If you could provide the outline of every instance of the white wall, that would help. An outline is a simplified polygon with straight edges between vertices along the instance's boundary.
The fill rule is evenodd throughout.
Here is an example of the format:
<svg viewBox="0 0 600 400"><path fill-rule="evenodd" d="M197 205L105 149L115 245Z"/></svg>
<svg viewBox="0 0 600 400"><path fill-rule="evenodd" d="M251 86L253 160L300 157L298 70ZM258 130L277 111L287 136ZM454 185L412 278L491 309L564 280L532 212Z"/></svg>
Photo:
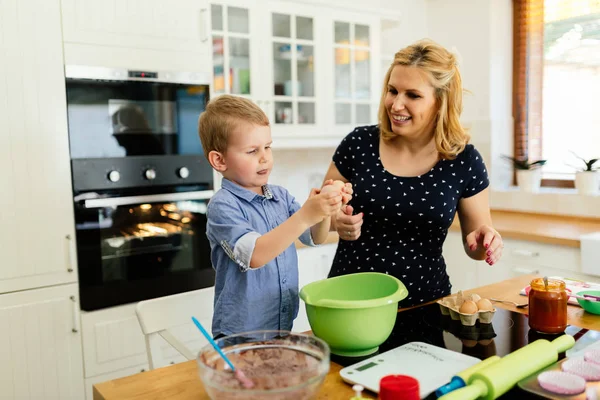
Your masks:
<svg viewBox="0 0 600 400"><path fill-rule="evenodd" d="M492 174L492 186L505 186L510 179L510 167L498 159L500 153L512 154L512 119L511 115L512 81L512 0L427 0L429 36L449 49L456 48L459 54L460 67L464 87L472 93L465 96L463 122L471 130L472 142L482 154Z"/></svg>
<svg viewBox="0 0 600 400"><path fill-rule="evenodd" d="M311 188L315 187L320 188L330 163L335 148L325 149L305 149L300 151L293 149L277 149L274 142L273 158L274 156L274 167L269 182L273 184L280 185L286 188L296 199L301 204L307 199Z"/></svg>

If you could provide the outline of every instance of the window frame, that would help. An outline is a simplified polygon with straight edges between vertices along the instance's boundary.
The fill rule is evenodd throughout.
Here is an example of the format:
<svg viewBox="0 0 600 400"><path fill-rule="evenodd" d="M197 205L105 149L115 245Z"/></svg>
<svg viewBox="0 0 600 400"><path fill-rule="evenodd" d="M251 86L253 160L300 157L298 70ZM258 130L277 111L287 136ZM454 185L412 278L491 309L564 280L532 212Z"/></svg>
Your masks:
<svg viewBox="0 0 600 400"><path fill-rule="evenodd" d="M518 158L526 157L531 160L542 159L543 135L542 116L544 52L544 0L513 0L513 102L512 111L514 124L513 135L513 157ZM575 188L575 173L571 179L562 179L542 178L541 187ZM513 170L513 184L516 184L516 170Z"/></svg>

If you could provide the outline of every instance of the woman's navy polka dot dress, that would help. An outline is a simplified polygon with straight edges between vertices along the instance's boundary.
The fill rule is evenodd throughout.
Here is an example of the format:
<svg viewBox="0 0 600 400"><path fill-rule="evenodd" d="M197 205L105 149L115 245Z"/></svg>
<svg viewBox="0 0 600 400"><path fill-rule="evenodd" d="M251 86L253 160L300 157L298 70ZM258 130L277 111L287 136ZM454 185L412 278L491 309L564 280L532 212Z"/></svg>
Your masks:
<svg viewBox="0 0 600 400"><path fill-rule="evenodd" d="M342 141L333 157L333 161L342 175L352 183L354 192L351 204L355 214L364 212L360 238L355 241L340 240L329 277L352 273L374 271L390 274L400 279L408 289L408 297L400 303L400 307L416 305L450 294L451 286L442 254L442 246L455 215L459 200L476 194L488 187L489 181L485 166L480 153L470 144L453 160L440 160L428 173L414 177L401 177L393 175L383 168L379 154L379 130L377 126L357 127Z"/></svg>

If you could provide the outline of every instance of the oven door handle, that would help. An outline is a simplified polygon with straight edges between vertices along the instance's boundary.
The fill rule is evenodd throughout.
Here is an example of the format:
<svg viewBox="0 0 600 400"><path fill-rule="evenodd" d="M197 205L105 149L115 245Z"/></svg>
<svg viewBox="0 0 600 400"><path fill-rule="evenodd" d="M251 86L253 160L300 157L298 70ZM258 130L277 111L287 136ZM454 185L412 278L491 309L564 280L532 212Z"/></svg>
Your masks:
<svg viewBox="0 0 600 400"><path fill-rule="evenodd" d="M162 202L168 202L192 200L206 200L211 198L214 194L214 190L208 190L204 191L181 192L146 195L121 197L94 199L88 199L84 201L85 208L94 208L113 207L127 205Z"/></svg>

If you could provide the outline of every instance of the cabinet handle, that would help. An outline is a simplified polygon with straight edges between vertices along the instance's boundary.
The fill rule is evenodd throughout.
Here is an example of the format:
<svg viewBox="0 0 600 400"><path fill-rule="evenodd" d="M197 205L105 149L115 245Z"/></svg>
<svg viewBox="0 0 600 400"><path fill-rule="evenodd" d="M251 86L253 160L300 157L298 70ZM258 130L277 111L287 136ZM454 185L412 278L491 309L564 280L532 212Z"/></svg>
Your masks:
<svg viewBox="0 0 600 400"><path fill-rule="evenodd" d="M70 296L70 300L72 301L73 309L73 323L72 332L75 333L79 332L79 326L78 322L79 316L79 312L78 307L75 296Z"/></svg>
<svg viewBox="0 0 600 400"><path fill-rule="evenodd" d="M70 234L65 235L66 243L66 248L67 258L66 256L67 262L67 271L70 273L74 272L73 271L73 247L72 238Z"/></svg>
<svg viewBox="0 0 600 400"><path fill-rule="evenodd" d="M534 251L515 249L517 250L513 250L512 254L516 255L534 258L535 257L539 257L540 255L540 253L536 251Z"/></svg>
<svg viewBox="0 0 600 400"><path fill-rule="evenodd" d="M208 10L207 8L203 8L201 9L200 10L200 38L201 42L205 42L209 39L208 34Z"/></svg>

